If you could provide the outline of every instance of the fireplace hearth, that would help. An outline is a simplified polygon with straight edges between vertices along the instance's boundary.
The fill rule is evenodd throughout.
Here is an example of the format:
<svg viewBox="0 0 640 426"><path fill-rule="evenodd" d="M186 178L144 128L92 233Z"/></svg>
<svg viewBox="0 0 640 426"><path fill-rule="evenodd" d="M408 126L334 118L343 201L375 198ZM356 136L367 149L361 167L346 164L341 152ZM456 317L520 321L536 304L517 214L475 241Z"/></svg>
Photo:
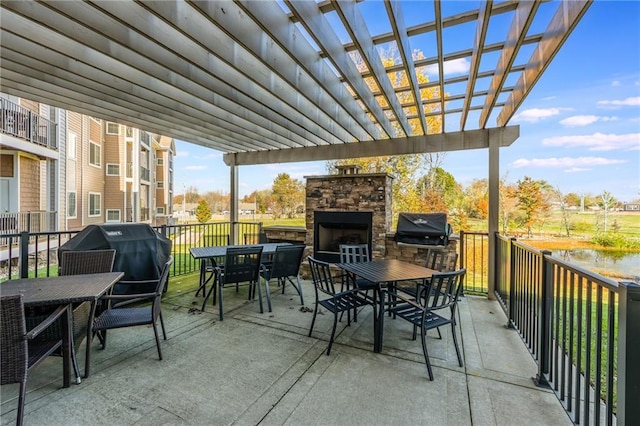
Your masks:
<svg viewBox="0 0 640 426"><path fill-rule="evenodd" d="M372 237L372 212L320 211L316 211L314 215L314 258L331 263L339 262L339 248L340 244L367 244L371 253Z"/></svg>

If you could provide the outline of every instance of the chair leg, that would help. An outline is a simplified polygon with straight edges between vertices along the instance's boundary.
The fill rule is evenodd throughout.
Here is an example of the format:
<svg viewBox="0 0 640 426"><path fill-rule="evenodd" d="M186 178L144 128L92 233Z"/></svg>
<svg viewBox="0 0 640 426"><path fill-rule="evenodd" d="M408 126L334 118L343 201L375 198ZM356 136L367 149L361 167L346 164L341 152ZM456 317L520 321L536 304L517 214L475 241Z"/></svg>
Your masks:
<svg viewBox="0 0 640 426"><path fill-rule="evenodd" d="M327 355L329 355L333 342L337 325L338 320L338 316L337 312L335 313L334 314L334 321L331 335L329 343L327 350Z"/></svg>
<svg viewBox="0 0 640 426"><path fill-rule="evenodd" d="M427 338L425 329L421 327L421 336L423 352L428 372L430 381L434 381L432 369L429 358L426 342L426 338Z"/></svg>
<svg viewBox="0 0 640 426"><path fill-rule="evenodd" d="M77 384L81 384L81 376L78 364L76 351L74 346L72 345L71 355L72 359L72 363Z"/></svg>
<svg viewBox="0 0 640 426"><path fill-rule="evenodd" d="M268 307L268 311L271 312L272 312L272 305L270 296L269 279L268 281L265 277L264 279L265 287L267 301ZM259 286L260 279L259 277L258 280L258 284Z"/></svg>
<svg viewBox="0 0 640 426"><path fill-rule="evenodd" d="M218 298L219 316L219 320L223 321L223 285L219 282L217 286L218 288Z"/></svg>
<svg viewBox="0 0 640 426"><path fill-rule="evenodd" d="M453 337L454 344L456 351L457 356L460 368L461 367L463 366L461 355L458 344L455 329L455 325L453 322L451 325Z"/></svg>
<svg viewBox="0 0 640 426"><path fill-rule="evenodd" d="M155 322L151 325L153 325L153 327L155 338L157 349L159 357L159 360L162 360L162 354L160 345L160 341L156 323Z"/></svg>
<svg viewBox="0 0 640 426"><path fill-rule="evenodd" d="M16 425L21 426L23 425L24 410L26 395L26 379L20 383L19 397L18 404L18 410L17 414Z"/></svg>
<svg viewBox="0 0 640 426"><path fill-rule="evenodd" d="M314 311L310 328L308 336L311 337L312 333L318 310L318 305L317 299L316 299Z"/></svg>
<svg viewBox="0 0 640 426"><path fill-rule="evenodd" d="M251 286L257 286L258 290L259 305L260 309L260 313L264 313L262 297L262 292L260 282L260 277L258 277L257 282L251 284ZM254 295L255 293L255 288L254 290Z"/></svg>
<svg viewBox="0 0 640 426"><path fill-rule="evenodd" d="M205 297L203 303L201 311L204 312L206 305L207 302L209 298L212 294L213 292L213 303L215 306L216 302L216 298L215 293L216 289L220 284L217 278L217 276L214 282Z"/></svg>
<svg viewBox="0 0 640 426"><path fill-rule="evenodd" d="M164 341L165 340L167 340L167 338L165 326L163 320L163 318L161 310L159 312L159 317L163 334Z"/></svg>

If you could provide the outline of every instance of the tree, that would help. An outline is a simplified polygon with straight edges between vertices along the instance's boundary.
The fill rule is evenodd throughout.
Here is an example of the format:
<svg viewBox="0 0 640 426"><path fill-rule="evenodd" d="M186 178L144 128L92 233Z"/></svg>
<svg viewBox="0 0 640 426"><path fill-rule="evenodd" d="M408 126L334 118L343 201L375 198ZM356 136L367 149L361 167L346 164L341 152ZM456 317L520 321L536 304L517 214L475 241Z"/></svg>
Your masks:
<svg viewBox="0 0 640 426"><path fill-rule="evenodd" d="M206 200L212 212L218 213L224 211L228 211L230 207L230 197L228 193L224 193L217 191L207 191L202 197L202 199Z"/></svg>
<svg viewBox="0 0 640 426"><path fill-rule="evenodd" d="M607 191L603 191L599 198L599 206L603 209L604 217L604 232L607 232L608 226L608 215L609 211L613 209L617 203L617 201L612 195L612 194Z"/></svg>
<svg viewBox="0 0 640 426"><path fill-rule="evenodd" d="M517 213L518 200L517 195L517 186L507 183L505 178L500 180L499 191L499 202L500 218L499 218L502 228L502 233L506 236L510 226L512 225L516 217Z"/></svg>
<svg viewBox="0 0 640 426"><path fill-rule="evenodd" d="M548 211L550 207L548 200L543 191L549 185L544 181L536 181L526 175L523 180L519 180L517 184L517 190L518 208L523 212L522 221L522 225L526 227L528 236L532 236L532 229L541 219L544 213Z"/></svg>
<svg viewBox="0 0 640 426"><path fill-rule="evenodd" d="M280 173L275 177L273 184L274 212L273 210L274 217L285 216L292 219L294 217L299 206L304 206L304 187L303 183L295 179L293 179L286 173Z"/></svg>
<svg viewBox="0 0 640 426"><path fill-rule="evenodd" d="M204 223L208 222L211 218L211 211L208 204L207 203L203 198L198 204L195 211L196 218L200 223Z"/></svg>
<svg viewBox="0 0 640 426"><path fill-rule="evenodd" d="M563 194L558 186L555 191L555 194L559 204L561 215L561 222L566 234L566 237L570 237L570 228L571 228L567 206L568 208L567 201L573 199L567 196L563 195Z"/></svg>

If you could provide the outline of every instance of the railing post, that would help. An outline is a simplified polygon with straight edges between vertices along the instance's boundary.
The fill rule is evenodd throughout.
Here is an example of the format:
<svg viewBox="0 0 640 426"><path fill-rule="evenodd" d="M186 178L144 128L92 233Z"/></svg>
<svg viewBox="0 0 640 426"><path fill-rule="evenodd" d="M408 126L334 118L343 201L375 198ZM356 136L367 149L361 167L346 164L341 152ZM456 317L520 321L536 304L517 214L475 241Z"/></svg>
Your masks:
<svg viewBox="0 0 640 426"><path fill-rule="evenodd" d="M537 386L544 387L551 387L546 377L549 372L549 366L551 355L551 337L552 317L553 295L553 264L547 261L547 256L551 256L552 252L547 250L541 250L541 291L539 304L538 323L539 321L538 344L538 373L534 380Z"/></svg>
<svg viewBox="0 0 640 426"><path fill-rule="evenodd" d="M161 228L161 234L166 237L168 237L168 234L167 236L168 229L166 224L162 224L160 230Z"/></svg>
<svg viewBox="0 0 640 426"><path fill-rule="evenodd" d="M617 425L640 425L640 404L638 404L638 395L640 395L640 352L637 348L640 344L640 285L630 282L620 282L618 306L618 342L617 365Z"/></svg>
<svg viewBox="0 0 640 426"><path fill-rule="evenodd" d="M459 258L460 269L466 268L465 267L465 256L463 256L465 247L464 242L465 238L463 229L459 233L459 254L458 258ZM462 293L464 293L464 290L467 284L467 274L463 275L462 289Z"/></svg>
<svg viewBox="0 0 640 426"><path fill-rule="evenodd" d="M28 268L29 236L29 232L23 231L20 234L20 278L28 278Z"/></svg>
<svg viewBox="0 0 640 426"><path fill-rule="evenodd" d="M514 324L515 312L515 307L516 303L515 300L516 294L515 287L516 283L515 272L516 272L514 250L514 242L517 238L511 237L509 239L508 254L507 252L508 259L507 259L509 267L509 275L508 280L509 294L508 301L509 299L508 316L509 314L507 328L515 328Z"/></svg>

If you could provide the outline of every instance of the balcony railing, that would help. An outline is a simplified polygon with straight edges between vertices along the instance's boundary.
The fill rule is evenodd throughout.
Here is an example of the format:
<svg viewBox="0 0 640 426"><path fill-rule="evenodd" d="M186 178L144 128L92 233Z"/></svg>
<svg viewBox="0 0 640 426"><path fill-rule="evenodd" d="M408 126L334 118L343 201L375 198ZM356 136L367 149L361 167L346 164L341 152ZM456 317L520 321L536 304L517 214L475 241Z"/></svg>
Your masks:
<svg viewBox="0 0 640 426"><path fill-rule="evenodd" d="M150 170L147 168L141 166L140 169L140 178L141 180L150 181Z"/></svg>
<svg viewBox="0 0 640 426"><path fill-rule="evenodd" d="M551 388L576 424L638 424L640 420L637 385L640 381L640 354L636 349L640 341L640 284L617 282L554 257L551 252L538 250L509 238L497 236L496 275L495 295L502 305L508 318L508 325L517 330L538 365L537 384Z"/></svg>
<svg viewBox="0 0 640 426"><path fill-rule="evenodd" d="M55 136L55 123L34 113L27 109L5 99L0 99L0 132L11 135L41 146L52 149L57 150L57 140Z"/></svg>
<svg viewBox="0 0 640 426"><path fill-rule="evenodd" d="M28 212L0 213L0 237L9 234L17 234L21 232L27 232L32 233L53 231L56 229L57 217L57 212L53 211L30 211Z"/></svg>

